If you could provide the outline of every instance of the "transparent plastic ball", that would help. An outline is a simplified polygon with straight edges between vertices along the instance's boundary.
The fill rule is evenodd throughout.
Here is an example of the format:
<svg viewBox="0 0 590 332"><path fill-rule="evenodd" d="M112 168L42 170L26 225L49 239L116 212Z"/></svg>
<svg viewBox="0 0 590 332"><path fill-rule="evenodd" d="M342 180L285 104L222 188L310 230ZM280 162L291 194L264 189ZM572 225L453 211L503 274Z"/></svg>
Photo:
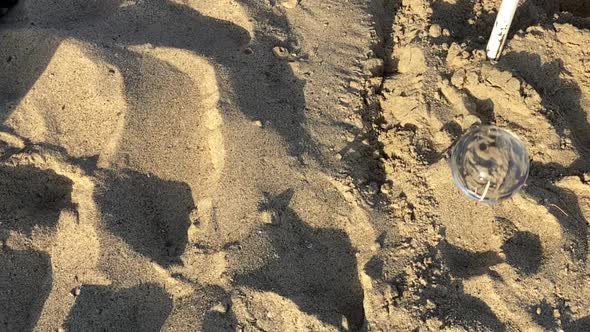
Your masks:
<svg viewBox="0 0 590 332"><path fill-rule="evenodd" d="M509 198L519 191L525 183L528 176L530 164L529 156L525 146L517 136L507 130L493 126L480 126L471 129L457 141L452 150L450 164L453 178L457 186L469 197L480 202L493 203Z"/></svg>

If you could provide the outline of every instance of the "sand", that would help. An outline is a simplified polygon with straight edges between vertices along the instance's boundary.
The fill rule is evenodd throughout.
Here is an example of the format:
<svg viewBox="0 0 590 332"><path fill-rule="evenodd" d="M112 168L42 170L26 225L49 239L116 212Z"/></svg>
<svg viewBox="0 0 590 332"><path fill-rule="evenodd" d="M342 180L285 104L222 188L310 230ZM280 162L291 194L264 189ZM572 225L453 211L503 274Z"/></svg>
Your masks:
<svg viewBox="0 0 590 332"><path fill-rule="evenodd" d="M590 204L590 12L589 1L529 0L521 4L506 48L499 62L486 61L484 49L500 0L255 1L151 0L23 0L0 19L0 331L590 331L590 279L588 235ZM496 124L519 135L532 157L530 176L522 192L499 205L487 205L468 200L453 184L448 163L449 149L462 133L476 124Z"/></svg>

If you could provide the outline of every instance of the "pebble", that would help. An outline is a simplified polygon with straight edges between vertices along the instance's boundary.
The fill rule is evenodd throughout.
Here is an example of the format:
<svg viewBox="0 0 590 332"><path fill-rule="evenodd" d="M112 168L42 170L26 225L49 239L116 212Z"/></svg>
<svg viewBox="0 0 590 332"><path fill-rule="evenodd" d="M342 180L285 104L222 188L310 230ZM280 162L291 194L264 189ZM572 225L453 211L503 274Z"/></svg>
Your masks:
<svg viewBox="0 0 590 332"><path fill-rule="evenodd" d="M76 297L80 295L81 291L80 287L75 287L71 292L72 295Z"/></svg>
<svg viewBox="0 0 590 332"><path fill-rule="evenodd" d="M217 304L210 309L213 311L215 311L221 313L225 313L227 312L227 308L223 303L219 303Z"/></svg>
<svg viewBox="0 0 590 332"><path fill-rule="evenodd" d="M350 329L349 323L346 317L342 316L342 323L341 321L342 329L345 331L349 331Z"/></svg>
<svg viewBox="0 0 590 332"><path fill-rule="evenodd" d="M351 81L349 84L349 87L358 91L362 91L363 89L363 87L359 83L355 81Z"/></svg>
<svg viewBox="0 0 590 332"><path fill-rule="evenodd" d="M536 312L537 315L541 315L541 308L539 307L537 307Z"/></svg>
<svg viewBox="0 0 590 332"><path fill-rule="evenodd" d="M272 51L275 57L279 59L286 59L290 56L289 52L286 48L279 46L277 46L273 48Z"/></svg>
<svg viewBox="0 0 590 332"><path fill-rule="evenodd" d="M378 243L374 243L374 244L370 246L370 250L373 252L375 252L381 249L381 245Z"/></svg>
<svg viewBox="0 0 590 332"><path fill-rule="evenodd" d="M262 128L263 126L262 122L259 120L255 121L254 122L254 123L257 127Z"/></svg>
<svg viewBox="0 0 590 332"><path fill-rule="evenodd" d="M479 50L475 50L473 53L474 58L478 60L485 60L487 56L486 55L485 51L483 50L477 49Z"/></svg>
<svg viewBox="0 0 590 332"><path fill-rule="evenodd" d="M466 78L466 73L464 69L460 69L456 71L455 71L450 81L455 87L462 88Z"/></svg>
<svg viewBox="0 0 590 332"><path fill-rule="evenodd" d="M279 2L280 6L281 6L288 9L292 9L296 7L298 4L298 0L282 0Z"/></svg>
<svg viewBox="0 0 590 332"><path fill-rule="evenodd" d="M271 213L267 211L263 211L260 216L260 220L265 224L272 224L273 222L273 218Z"/></svg>
<svg viewBox="0 0 590 332"><path fill-rule="evenodd" d="M430 26L429 31L429 35L434 38L437 38L441 36L442 32L442 31L441 27L438 24L434 24Z"/></svg>

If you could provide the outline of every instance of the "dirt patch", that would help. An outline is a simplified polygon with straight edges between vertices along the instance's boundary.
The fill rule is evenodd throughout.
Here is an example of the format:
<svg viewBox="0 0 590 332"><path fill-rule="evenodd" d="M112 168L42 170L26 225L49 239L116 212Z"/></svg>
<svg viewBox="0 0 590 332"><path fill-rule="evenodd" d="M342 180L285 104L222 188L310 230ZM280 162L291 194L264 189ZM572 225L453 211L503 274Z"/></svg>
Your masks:
<svg viewBox="0 0 590 332"><path fill-rule="evenodd" d="M382 299L389 311L375 317L390 317L373 324L384 329L407 330L426 325L431 329L500 330L548 329L548 323L539 324L537 315L520 308L538 308L544 302L556 313L567 312L568 318L551 317L551 325L564 328L576 325L588 315L585 298L568 291L574 285L587 289L580 281L586 278L587 242L587 211L583 202L590 191L579 178L590 169L587 157L588 114L590 106L586 97L590 91L588 76L588 53L585 48L590 32L567 23L557 24L552 14L560 9L584 16L584 4L529 1L520 7L513 35L499 63L491 63L485 57L484 48L496 13L498 1L415 1L406 1L394 20L393 63L397 64L396 72L384 81L378 99L385 124L379 138L386 156L385 169L389 181L395 184L390 196L390 207L397 222L395 229L387 233L384 251L378 255L379 269L372 271L377 289L375 296ZM523 193L510 201L494 206L482 205L464 198L452 182L447 166L449 150L458 136L472 125L495 124L511 130L525 141L533 160L531 177ZM398 292L390 299L386 290L393 284Z"/></svg>

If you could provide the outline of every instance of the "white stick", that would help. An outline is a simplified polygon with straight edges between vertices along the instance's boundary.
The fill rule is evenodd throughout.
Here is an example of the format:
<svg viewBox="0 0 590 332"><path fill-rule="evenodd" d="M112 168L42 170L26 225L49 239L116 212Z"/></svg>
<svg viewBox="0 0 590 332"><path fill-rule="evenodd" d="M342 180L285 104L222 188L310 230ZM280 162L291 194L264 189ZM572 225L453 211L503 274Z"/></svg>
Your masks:
<svg viewBox="0 0 590 332"><path fill-rule="evenodd" d="M518 6L519 0L503 0L502 2L486 49L488 58L495 60L499 58L505 44L511 24Z"/></svg>
<svg viewBox="0 0 590 332"><path fill-rule="evenodd" d="M479 201L482 202L485 198L490 187L490 181L488 181L482 194Z"/></svg>

